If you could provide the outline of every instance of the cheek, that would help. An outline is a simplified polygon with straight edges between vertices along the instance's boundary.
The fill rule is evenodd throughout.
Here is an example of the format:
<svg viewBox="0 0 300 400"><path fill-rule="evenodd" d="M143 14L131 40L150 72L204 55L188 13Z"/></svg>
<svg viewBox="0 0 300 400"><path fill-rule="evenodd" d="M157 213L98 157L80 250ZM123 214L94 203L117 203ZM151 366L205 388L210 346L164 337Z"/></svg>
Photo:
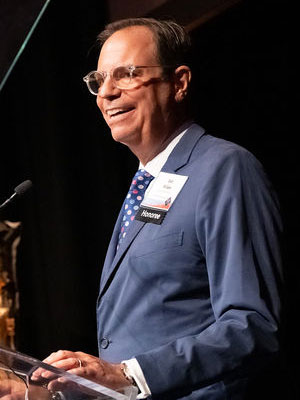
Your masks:
<svg viewBox="0 0 300 400"><path fill-rule="evenodd" d="M99 96L97 96L96 101L97 106L101 112L102 115L105 120L106 120L105 118L105 114L103 112L103 102Z"/></svg>
<svg viewBox="0 0 300 400"><path fill-rule="evenodd" d="M156 108L160 109L161 110L165 110L169 106L172 101L172 92L170 84L162 82L161 85L157 85L157 86L153 92L153 103L156 104Z"/></svg>
<svg viewBox="0 0 300 400"><path fill-rule="evenodd" d="M101 112L102 112L102 102L100 97L98 95L96 98L96 103Z"/></svg>
<svg viewBox="0 0 300 400"><path fill-rule="evenodd" d="M156 113L157 108L160 108L159 99L157 95L154 91L147 91L149 92L144 92L143 96L141 96L138 102L140 111L146 118L150 118L154 113Z"/></svg>

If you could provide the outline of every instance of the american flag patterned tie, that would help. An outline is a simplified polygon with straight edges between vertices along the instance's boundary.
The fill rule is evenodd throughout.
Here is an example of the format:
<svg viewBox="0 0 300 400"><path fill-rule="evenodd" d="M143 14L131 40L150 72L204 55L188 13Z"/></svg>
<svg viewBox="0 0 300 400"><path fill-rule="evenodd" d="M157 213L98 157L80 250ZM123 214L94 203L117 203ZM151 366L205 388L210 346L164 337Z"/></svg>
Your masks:
<svg viewBox="0 0 300 400"><path fill-rule="evenodd" d="M128 193L125 200L123 210L123 215L119 237L119 243L118 241L117 251L124 238L125 238L131 223L134 219L137 211L144 197L145 192L152 179L154 178L153 176L143 169L139 169L134 176Z"/></svg>

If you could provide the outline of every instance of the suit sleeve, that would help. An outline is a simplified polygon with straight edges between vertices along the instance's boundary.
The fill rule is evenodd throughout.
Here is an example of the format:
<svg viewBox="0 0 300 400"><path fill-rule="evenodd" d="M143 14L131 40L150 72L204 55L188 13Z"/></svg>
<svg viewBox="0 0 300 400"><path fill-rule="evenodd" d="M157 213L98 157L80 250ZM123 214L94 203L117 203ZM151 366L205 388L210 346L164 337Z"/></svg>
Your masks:
<svg viewBox="0 0 300 400"><path fill-rule="evenodd" d="M207 176L204 190L199 193L195 215L195 221L199 244L206 259L211 301L215 321L203 331L196 335L180 338L136 357L144 373L147 382L153 396L174 391L184 387L199 388L226 379L231 379L235 376L245 376L274 357L278 351L278 329L280 316L279 285L281 281L280 239L281 225L276 197L268 180L259 162L248 151L241 150L229 152Z"/></svg>

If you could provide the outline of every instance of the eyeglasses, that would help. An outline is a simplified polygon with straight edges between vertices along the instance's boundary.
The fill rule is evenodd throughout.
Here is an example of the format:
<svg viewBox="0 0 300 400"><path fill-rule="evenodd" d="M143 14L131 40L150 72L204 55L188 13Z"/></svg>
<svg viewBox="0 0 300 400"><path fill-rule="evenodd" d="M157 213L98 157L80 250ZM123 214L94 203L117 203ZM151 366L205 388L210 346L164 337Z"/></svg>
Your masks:
<svg viewBox="0 0 300 400"><path fill-rule="evenodd" d="M128 66L120 66L113 68L110 72L102 71L93 71L86 75L83 79L86 83L89 90L93 95L98 95L99 89L102 87L107 76L111 76L110 77L114 86L119 89L124 89L128 90L136 88L144 83L149 77L147 70L149 68L153 68L164 67L159 65L149 66L136 66L130 65Z"/></svg>

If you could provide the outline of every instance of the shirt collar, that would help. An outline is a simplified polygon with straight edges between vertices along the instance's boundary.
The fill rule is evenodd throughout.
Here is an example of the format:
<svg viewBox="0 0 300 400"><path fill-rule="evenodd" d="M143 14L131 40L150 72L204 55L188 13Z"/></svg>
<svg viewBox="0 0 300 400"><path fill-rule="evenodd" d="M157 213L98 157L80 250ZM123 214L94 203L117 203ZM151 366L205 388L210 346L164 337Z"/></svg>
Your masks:
<svg viewBox="0 0 300 400"><path fill-rule="evenodd" d="M139 168L140 169L144 169L151 174L154 178L158 176L161 170L168 158L171 153L175 147L177 145L188 129L193 123L192 121L189 121L182 125L181 125L179 129L178 128L178 133L175 137L162 152L161 152L146 164L145 167L140 161Z"/></svg>

